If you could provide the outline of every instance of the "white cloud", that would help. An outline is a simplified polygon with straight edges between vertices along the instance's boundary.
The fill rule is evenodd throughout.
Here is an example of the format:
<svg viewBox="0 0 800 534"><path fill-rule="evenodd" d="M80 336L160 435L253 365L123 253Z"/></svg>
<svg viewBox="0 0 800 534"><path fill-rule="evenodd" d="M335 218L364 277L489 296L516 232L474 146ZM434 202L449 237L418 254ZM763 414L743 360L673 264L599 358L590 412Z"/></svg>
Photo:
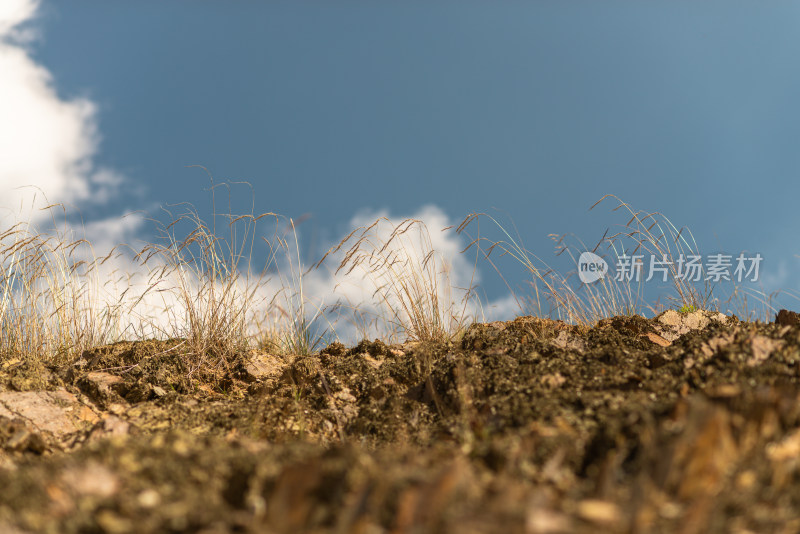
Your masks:
<svg viewBox="0 0 800 534"><path fill-rule="evenodd" d="M51 73L33 60L25 44L32 34L24 25L34 19L39 3L35 0L3 0L0 4L0 71L3 77L0 87L0 196L5 217L0 220L8 223L9 216L37 224L46 221L49 215L37 209L53 203L62 203L69 206L106 202L121 185L123 179L112 170L97 167L93 162L99 143L96 121L96 109L91 101L81 98L62 100L57 93Z"/></svg>
<svg viewBox="0 0 800 534"><path fill-rule="evenodd" d="M38 6L38 0L4 0L0 5L0 34L3 38L16 37L20 31L19 26L26 21L32 18Z"/></svg>

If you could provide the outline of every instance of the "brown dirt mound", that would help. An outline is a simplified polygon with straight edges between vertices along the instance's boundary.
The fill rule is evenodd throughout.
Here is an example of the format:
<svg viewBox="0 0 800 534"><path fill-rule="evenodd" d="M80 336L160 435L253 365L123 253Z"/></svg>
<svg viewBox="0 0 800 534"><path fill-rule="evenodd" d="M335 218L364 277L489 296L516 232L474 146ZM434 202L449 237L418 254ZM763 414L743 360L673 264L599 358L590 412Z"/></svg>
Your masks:
<svg viewBox="0 0 800 534"><path fill-rule="evenodd" d="M0 527L25 532L301 532L498 532L795 532L800 524L800 325L785 323L745 323L719 314L666 312L657 318L615 317L588 329L528 316L504 323L474 324L458 343L389 345L365 341L350 349L335 343L316 355L289 357L252 353L191 373L180 340L117 344L89 351L67 367L48 369L47 388L61 387L96 416L61 434L42 430L35 417L0 418ZM13 390L15 368L0 369L0 381Z"/></svg>

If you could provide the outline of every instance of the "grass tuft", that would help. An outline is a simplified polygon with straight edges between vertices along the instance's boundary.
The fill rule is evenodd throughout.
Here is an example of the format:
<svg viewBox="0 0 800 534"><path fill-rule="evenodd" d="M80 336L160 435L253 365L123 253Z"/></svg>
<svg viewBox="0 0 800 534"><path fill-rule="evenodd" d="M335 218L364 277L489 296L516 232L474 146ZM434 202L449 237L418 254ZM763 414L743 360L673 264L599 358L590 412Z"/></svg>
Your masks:
<svg viewBox="0 0 800 534"><path fill-rule="evenodd" d="M119 329L119 318L122 312L121 295L108 300L108 287L114 285L113 272L101 277L98 270L116 254L114 249L104 258L96 258L91 243L84 239L74 237L64 224L60 229L53 216L54 232L45 233L26 223L18 223L0 235L0 354L0 358L31 358L50 363L65 361L85 350L104 343L123 334ZM63 209L59 204L44 209L52 210Z"/></svg>
<svg viewBox="0 0 800 534"><path fill-rule="evenodd" d="M330 255L344 252L335 274L349 275L356 273L369 282L373 299L377 301L384 331L403 335L413 341L448 341L461 333L472 320L468 305L475 300L471 279L469 288L454 287L448 262L434 250L429 230L422 220L406 219L396 225L383 216L369 225L357 228L324 255L318 266ZM362 314L359 319L362 325L370 323Z"/></svg>
<svg viewBox="0 0 800 534"><path fill-rule="evenodd" d="M545 262L525 248L519 234L513 235L494 217L485 213L474 213L465 218L457 230L469 235L471 227L478 226L481 219L487 219L504 235L498 241L479 236L471 240L469 247L475 247L499 273L491 255L497 251L502 255L510 255L526 269L531 277L531 294L517 298L528 311L535 315L552 317L576 324L591 326L601 319L618 315L655 314L664 307L658 304L649 304L644 298L643 281L646 271L636 282L636 277L618 279L609 275L589 285L574 280L575 271L565 276L558 273ZM595 247L590 249L581 241L571 245L569 235L550 235L556 244L556 255L567 254L575 266L579 253L589 250L601 257L610 265L617 265L621 257L648 254L667 261L673 292L667 299L674 305L706 309L711 295L711 288L707 285L700 287L676 275L679 255L699 254L696 242L688 229L679 229L662 213L637 211L614 195L605 195L589 209L612 197L619 203L612 211L624 210L630 218L620 231L609 235L608 230Z"/></svg>

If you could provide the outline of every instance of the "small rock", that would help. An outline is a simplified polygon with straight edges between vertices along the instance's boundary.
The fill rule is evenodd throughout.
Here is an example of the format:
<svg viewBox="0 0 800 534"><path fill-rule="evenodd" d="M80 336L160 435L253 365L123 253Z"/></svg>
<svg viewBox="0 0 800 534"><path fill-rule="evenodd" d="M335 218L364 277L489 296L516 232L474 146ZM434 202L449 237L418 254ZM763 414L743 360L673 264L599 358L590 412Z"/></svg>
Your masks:
<svg viewBox="0 0 800 534"><path fill-rule="evenodd" d="M609 525L618 523L621 518L621 513L617 505L611 502L591 499L587 499L580 502L578 506L578 515L584 520L593 523Z"/></svg>
<svg viewBox="0 0 800 534"><path fill-rule="evenodd" d="M95 425L90 434L89 439L96 439L104 437L124 436L130 434L131 425L130 423L118 417L112 415L106 417L101 421Z"/></svg>
<svg viewBox="0 0 800 534"><path fill-rule="evenodd" d="M101 510L95 515L95 520L105 533L112 534L131 532L133 525L130 519L121 516L111 510Z"/></svg>
<svg viewBox="0 0 800 534"><path fill-rule="evenodd" d="M19 417L23 418L34 431L42 431L51 433L57 437L72 433L84 427L86 423L95 423L98 419L97 414L88 407L80 403L76 397L64 390L55 391L7 392L0 393L0 415Z"/></svg>
<svg viewBox="0 0 800 534"><path fill-rule="evenodd" d="M568 350L572 350L580 352L584 351L586 348L586 342L581 338L570 334L565 330L561 330L556 337L552 341L557 347Z"/></svg>
<svg viewBox="0 0 800 534"><path fill-rule="evenodd" d="M67 470L62 474L61 479L62 483L72 492L77 495L86 496L109 497L115 494L119 486L119 481L116 475L103 465L94 461L91 461L84 466L72 468Z"/></svg>
<svg viewBox="0 0 800 534"><path fill-rule="evenodd" d="M32 432L24 426L24 422L18 420L11 423L9 430L16 429L6 442L4 448L10 451L21 452L26 451L33 452L37 454L41 454L48 450L47 444L39 433Z"/></svg>
<svg viewBox="0 0 800 534"><path fill-rule="evenodd" d="M800 455L800 430L796 430L780 441L769 444L766 448L767 457L772 461L777 462L795 459Z"/></svg>
<svg viewBox="0 0 800 534"><path fill-rule="evenodd" d="M688 314L682 318L682 324L686 327L691 330L701 329L706 327L709 323L710 319L700 311L696 311Z"/></svg>
<svg viewBox="0 0 800 534"><path fill-rule="evenodd" d="M752 357L747 359L747 366L754 366L759 364L766 360L771 354L781 348L784 344L783 340L776 340L760 335L756 335L751 340L751 345Z"/></svg>
<svg viewBox="0 0 800 534"><path fill-rule="evenodd" d="M110 404L108 407L108 411L113 414L116 415L120 415L126 412L126 406L125 406L121 404L113 403L115 404Z"/></svg>
<svg viewBox="0 0 800 534"><path fill-rule="evenodd" d="M152 489L148 489L143 491L138 495L137 500L140 506L144 508L154 508L162 501L158 492Z"/></svg>
<svg viewBox="0 0 800 534"><path fill-rule="evenodd" d="M669 326L677 326L681 324L681 315L677 311L673 310L667 310L659 316L658 321L663 324Z"/></svg>
<svg viewBox="0 0 800 534"><path fill-rule="evenodd" d="M567 380L559 373L552 374L548 374L541 377L541 383L545 386L551 388L556 388L564 384Z"/></svg>
<svg viewBox="0 0 800 534"><path fill-rule="evenodd" d="M342 388L344 389L338 392L333 395L338 400L348 403L353 403L358 400L349 392L351 391L347 388Z"/></svg>
<svg viewBox="0 0 800 534"><path fill-rule="evenodd" d="M377 369L383 364L383 360L377 360L367 353L364 353L361 355L364 359L373 369Z"/></svg>
<svg viewBox="0 0 800 534"><path fill-rule="evenodd" d="M27 441L31 434L31 432L23 427L17 430L8 440L6 443L6 448L13 450L22 450L26 441Z"/></svg>
<svg viewBox="0 0 800 534"><path fill-rule="evenodd" d="M106 409L108 405L115 403L124 403L121 389L124 384L124 380L119 376L104 372L91 372L80 378L77 384L80 389L84 393L101 409Z"/></svg>
<svg viewBox="0 0 800 534"><path fill-rule="evenodd" d="M288 363L278 356L264 353L262 354L256 354L252 355L243 368L244 374L244 379L248 381L255 381L271 379L276 379L280 377Z"/></svg>
<svg viewBox="0 0 800 534"><path fill-rule="evenodd" d="M670 346L672 342L659 335L654 333L647 333L647 336L650 341L663 347Z"/></svg>
<svg viewBox="0 0 800 534"><path fill-rule="evenodd" d="M731 318L719 312L711 312L700 310L688 313L682 314L674 310L666 310L656 318L654 328L659 336L671 344L673 342L683 335L695 330L704 330L712 321L727 325ZM665 346L663 343L648 336L655 343Z"/></svg>
<svg viewBox="0 0 800 534"><path fill-rule="evenodd" d="M780 325L787 326L793 326L800 325L800 315L796 312L790 311L785 309L781 309L776 315L775 322Z"/></svg>

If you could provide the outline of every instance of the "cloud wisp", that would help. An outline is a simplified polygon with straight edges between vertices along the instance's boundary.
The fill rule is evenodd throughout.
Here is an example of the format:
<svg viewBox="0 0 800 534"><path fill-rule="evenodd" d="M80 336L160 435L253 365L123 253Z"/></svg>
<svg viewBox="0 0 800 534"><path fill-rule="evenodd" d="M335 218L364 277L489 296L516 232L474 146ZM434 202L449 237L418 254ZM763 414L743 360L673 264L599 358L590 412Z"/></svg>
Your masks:
<svg viewBox="0 0 800 534"><path fill-rule="evenodd" d="M0 194L3 200L3 221L18 220L38 225L47 223L49 215L40 208L57 203L75 207L107 202L122 186L124 178L114 170L97 166L93 160L98 151L100 139L97 126L97 107L87 98L62 99L58 94L52 74L32 57L29 44L37 35L30 25L35 19L39 6L39 0L4 0L0 5L0 70L3 74L3 82L0 86L0 151Z"/></svg>

